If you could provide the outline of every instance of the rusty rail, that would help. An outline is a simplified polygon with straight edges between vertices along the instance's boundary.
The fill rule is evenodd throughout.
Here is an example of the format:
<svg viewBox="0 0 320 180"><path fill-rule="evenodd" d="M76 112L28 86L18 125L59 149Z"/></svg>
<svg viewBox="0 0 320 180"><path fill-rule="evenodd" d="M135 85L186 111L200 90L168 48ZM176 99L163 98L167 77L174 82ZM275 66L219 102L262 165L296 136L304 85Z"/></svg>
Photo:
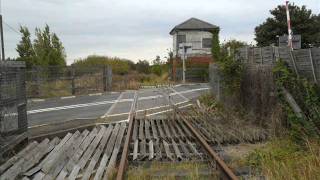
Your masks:
<svg viewBox="0 0 320 180"><path fill-rule="evenodd" d="M225 163L214 151L210 146L204 139L190 123L188 120L186 120L178 109L179 108L176 108L178 113L179 113L181 118L183 121L192 132L205 150L206 150L212 159L216 162L218 170L223 173L223 175L222 179L238 180L238 178Z"/></svg>
<svg viewBox="0 0 320 180"><path fill-rule="evenodd" d="M136 113L135 108L136 110L137 100L137 91L134 96L134 100L132 105L131 108L129 116L129 126L128 128L126 137L125 142L122 153L120 163L118 169L117 177L116 178L117 180L121 180L124 178L124 174L128 163L127 159L128 155L129 147L132 133L135 117Z"/></svg>
<svg viewBox="0 0 320 180"><path fill-rule="evenodd" d="M202 147L206 150L211 158L216 162L218 170L223 173L221 179L232 180L238 180L238 178L231 170L226 164L214 151L206 141L198 132L190 123L190 122L183 117L182 113L179 108L176 107L176 106L170 97L166 94L164 94L169 104L173 107L174 111L174 115L179 114L181 118L183 121L192 132L200 143Z"/></svg>

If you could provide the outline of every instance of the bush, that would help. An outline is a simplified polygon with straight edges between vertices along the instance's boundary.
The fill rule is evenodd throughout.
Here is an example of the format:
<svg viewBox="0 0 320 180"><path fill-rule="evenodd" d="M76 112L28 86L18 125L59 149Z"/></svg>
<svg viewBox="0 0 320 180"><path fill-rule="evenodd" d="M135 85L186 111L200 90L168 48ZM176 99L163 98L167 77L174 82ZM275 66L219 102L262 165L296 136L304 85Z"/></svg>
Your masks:
<svg viewBox="0 0 320 180"><path fill-rule="evenodd" d="M79 59L74 62L73 65L77 67L99 66L111 66L112 68L113 73L118 74L127 74L132 66L132 61L115 57L101 56L93 55L91 55L83 59Z"/></svg>

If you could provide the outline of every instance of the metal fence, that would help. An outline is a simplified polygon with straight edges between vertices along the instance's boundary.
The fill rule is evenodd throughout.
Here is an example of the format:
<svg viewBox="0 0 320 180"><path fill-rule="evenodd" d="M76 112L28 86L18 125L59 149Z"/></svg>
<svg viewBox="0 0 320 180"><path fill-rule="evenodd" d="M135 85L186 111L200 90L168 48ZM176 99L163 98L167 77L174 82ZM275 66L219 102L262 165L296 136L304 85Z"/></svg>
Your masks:
<svg viewBox="0 0 320 180"><path fill-rule="evenodd" d="M26 107L25 78L25 62L7 61L0 61L0 122L0 139L9 136L27 131L28 124L27 120Z"/></svg>
<svg viewBox="0 0 320 180"><path fill-rule="evenodd" d="M186 81L191 82L207 82L209 79L208 68L186 68L186 72L185 75ZM183 69L181 68L177 68L176 71L176 81L182 81L183 77Z"/></svg>
<svg viewBox="0 0 320 180"><path fill-rule="evenodd" d="M54 66L35 66L26 70L27 97L43 97L66 96L71 95L84 94L107 91L111 90L112 86L112 71L111 67L103 66L82 67L66 66L68 67Z"/></svg>
<svg viewBox="0 0 320 180"><path fill-rule="evenodd" d="M261 64L273 64L280 59L288 63L289 67L299 76L304 77L319 84L320 82L320 48L314 48L294 50L293 51L286 47L278 47L269 46L265 47L258 47L254 48L250 47L246 47L238 49L234 59L240 60L246 64L250 63Z"/></svg>

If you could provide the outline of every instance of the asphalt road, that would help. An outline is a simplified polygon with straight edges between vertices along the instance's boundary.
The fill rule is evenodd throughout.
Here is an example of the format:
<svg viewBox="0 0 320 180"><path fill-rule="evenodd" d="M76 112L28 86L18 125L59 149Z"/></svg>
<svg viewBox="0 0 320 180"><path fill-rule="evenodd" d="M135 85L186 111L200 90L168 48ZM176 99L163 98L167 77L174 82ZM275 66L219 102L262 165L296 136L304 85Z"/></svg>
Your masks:
<svg viewBox="0 0 320 180"><path fill-rule="evenodd" d="M163 88L141 89L137 91L130 91L101 94L95 94L83 96L77 96L65 97L50 99L45 99L29 100L28 105L28 114L29 126L34 126L56 122L63 122L68 120L79 119L113 118L118 121L127 120L129 111L130 111L135 93L137 93L138 98L137 109L139 112L143 112L151 116L159 114L166 111L162 108L168 105L167 100L163 96L163 92L169 94L174 103L186 103L191 99L195 98L208 91L209 88L207 84L188 84L184 85L177 85L170 88Z"/></svg>

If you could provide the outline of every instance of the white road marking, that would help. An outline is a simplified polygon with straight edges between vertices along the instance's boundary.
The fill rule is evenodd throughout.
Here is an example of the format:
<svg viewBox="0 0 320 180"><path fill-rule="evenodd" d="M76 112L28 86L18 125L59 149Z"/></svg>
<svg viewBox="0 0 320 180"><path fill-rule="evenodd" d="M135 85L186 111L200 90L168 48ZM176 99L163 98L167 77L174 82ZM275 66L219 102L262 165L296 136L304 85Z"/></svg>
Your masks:
<svg viewBox="0 0 320 180"><path fill-rule="evenodd" d="M107 117L112 110L113 110L117 103L117 102L119 102L119 101L123 96L124 93L122 92L118 97L116 101L118 101L116 102L114 103L103 116L100 117L103 118Z"/></svg>
<svg viewBox="0 0 320 180"><path fill-rule="evenodd" d="M147 110L147 111L149 110L153 110L163 108L171 106L169 105L161 105L163 106L158 106L150 108L142 109L135 111L138 112L143 112ZM126 113L111 114L108 115L108 117L113 117L118 116L127 115L131 112L124 112ZM178 105L189 102L190 101L181 101L183 102L175 103L175 105Z"/></svg>
<svg viewBox="0 0 320 180"><path fill-rule="evenodd" d="M121 102L131 102L134 100L132 99L121 99L117 100L105 101L89 103L70 105L66 106L62 106L47 108L41 109L31 110L26 113L31 114L32 114L45 112L61 110L71 109L85 107L101 105L110 104ZM209 88L197 88L199 89L194 89L183 91L176 93L177 92L169 94L172 96L172 95L183 94L191 92L206 90L211 89ZM140 100L144 100L156 98L163 97L162 95L158 95L156 96L152 96L142 97L138 99ZM148 108L151 109L153 109L152 108ZM154 108L156 107L152 107Z"/></svg>
<svg viewBox="0 0 320 180"><path fill-rule="evenodd" d="M99 96L103 94L101 93L91 93L93 94L89 94L89 96Z"/></svg>
<svg viewBox="0 0 320 180"><path fill-rule="evenodd" d="M182 95L182 94L171 87L168 89L172 90L175 94L176 93L182 98L187 101L189 101L189 99Z"/></svg>
<svg viewBox="0 0 320 180"><path fill-rule="evenodd" d="M46 100L44 99L31 99L27 101L31 102L42 102Z"/></svg>
<svg viewBox="0 0 320 180"><path fill-rule="evenodd" d="M134 101L131 99L122 99L118 101L116 100L106 101L90 103L80 104L66 106L62 106L49 108L33 110L27 112L28 114L32 114L36 113L52 111L62 110L78 108L92 106L102 105L107 104L112 104L118 102L129 102Z"/></svg>
<svg viewBox="0 0 320 180"><path fill-rule="evenodd" d="M59 98L61 99L66 99L75 98L77 96L66 96L64 97Z"/></svg>
<svg viewBox="0 0 320 180"><path fill-rule="evenodd" d="M170 109L166 110L154 113L150 114L145 115L147 116L147 117L155 115L160 114L171 111L173 111L173 109ZM178 108L180 109L191 106L194 104L189 104L179 107Z"/></svg>

